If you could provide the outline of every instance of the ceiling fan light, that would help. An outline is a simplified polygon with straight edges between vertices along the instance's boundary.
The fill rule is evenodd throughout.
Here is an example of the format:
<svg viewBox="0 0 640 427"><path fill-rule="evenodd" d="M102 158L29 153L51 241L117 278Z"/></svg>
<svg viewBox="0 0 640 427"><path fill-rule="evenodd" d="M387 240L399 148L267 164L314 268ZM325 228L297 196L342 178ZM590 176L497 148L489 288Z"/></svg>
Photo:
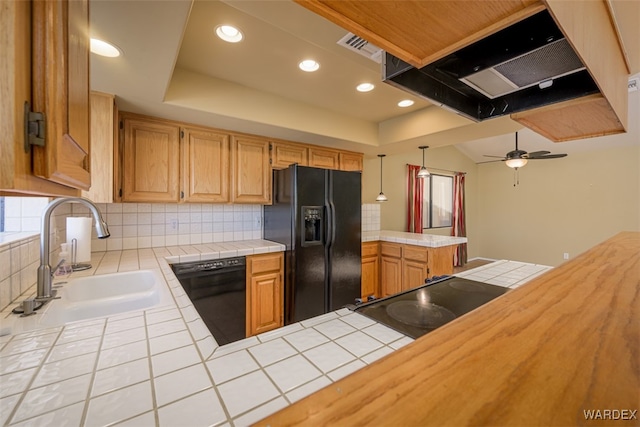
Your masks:
<svg viewBox="0 0 640 427"><path fill-rule="evenodd" d="M425 166L422 166L417 175L418 178L423 178L421 179L428 178L430 175L430 173Z"/></svg>
<svg viewBox="0 0 640 427"><path fill-rule="evenodd" d="M513 158L515 159L510 159L506 160L506 165L511 168L519 168L525 166L527 163L527 159L521 158Z"/></svg>

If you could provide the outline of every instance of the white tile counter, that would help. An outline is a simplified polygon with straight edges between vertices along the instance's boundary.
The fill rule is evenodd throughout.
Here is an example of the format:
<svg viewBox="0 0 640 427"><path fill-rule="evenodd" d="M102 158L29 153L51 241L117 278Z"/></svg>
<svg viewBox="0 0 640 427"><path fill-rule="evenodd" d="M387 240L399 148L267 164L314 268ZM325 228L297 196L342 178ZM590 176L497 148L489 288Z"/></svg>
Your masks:
<svg viewBox="0 0 640 427"><path fill-rule="evenodd" d="M383 241L435 248L460 244L467 243L467 238L427 234L419 234L415 233L381 230L375 231L367 231L362 233L362 242L375 241Z"/></svg>
<svg viewBox="0 0 640 427"><path fill-rule="evenodd" d="M324 387L411 342L409 338L358 314L343 309L227 345L218 347L173 274L166 258L188 260L195 256L214 256L211 250L194 246L94 253L92 261L94 268L84 274L97 274L138 269L160 269L174 297L174 304L97 319L0 337L0 424L15 426L61 425L78 426L151 426L248 425ZM469 278L475 272L495 281L509 273L513 279L527 273L528 264L501 261L465 273ZM275 249L270 241L253 249L258 251ZM540 273L536 271L518 279L518 283ZM3 327L12 323L2 318ZM490 270L491 265L503 271Z"/></svg>
<svg viewBox="0 0 640 427"><path fill-rule="evenodd" d="M227 345L218 347L172 272L167 259L173 262L245 255L283 250L282 246L266 241L224 243L224 247L204 245L92 253L93 269L73 275L103 274L142 269L160 269L172 293L174 304L97 319L19 333L21 321L31 322L35 316L25 319L3 312L2 329L12 328L14 333L0 337L0 425L77 425L96 426L113 425L152 426L247 425L300 399L411 342L410 338L345 309L334 312Z"/></svg>

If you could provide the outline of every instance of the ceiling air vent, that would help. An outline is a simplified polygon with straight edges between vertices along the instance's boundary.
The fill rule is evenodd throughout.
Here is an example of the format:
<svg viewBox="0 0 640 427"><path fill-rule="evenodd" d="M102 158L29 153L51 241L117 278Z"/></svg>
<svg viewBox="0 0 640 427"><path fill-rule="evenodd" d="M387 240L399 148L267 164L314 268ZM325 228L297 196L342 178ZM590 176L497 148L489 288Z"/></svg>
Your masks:
<svg viewBox="0 0 640 427"><path fill-rule="evenodd" d="M339 40L337 44L366 57L378 63L381 63L382 57L382 49L370 43L364 39L348 32L344 37Z"/></svg>
<svg viewBox="0 0 640 427"><path fill-rule="evenodd" d="M513 92L560 77L585 69L581 62L566 39L560 39L537 49L492 67L470 75L460 80L492 99Z"/></svg>

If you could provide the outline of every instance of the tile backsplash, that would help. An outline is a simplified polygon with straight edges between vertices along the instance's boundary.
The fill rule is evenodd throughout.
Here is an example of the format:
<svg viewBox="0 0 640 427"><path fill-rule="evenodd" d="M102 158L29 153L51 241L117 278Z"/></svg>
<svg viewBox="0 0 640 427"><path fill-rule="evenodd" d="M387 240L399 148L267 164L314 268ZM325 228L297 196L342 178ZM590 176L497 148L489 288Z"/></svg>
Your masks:
<svg viewBox="0 0 640 427"><path fill-rule="evenodd" d="M263 217L261 205L159 204L128 203L124 204L96 204L108 225L111 235L108 239L98 239L92 226L92 252L120 250L258 239L262 238L262 225ZM0 240L0 311L17 300L36 283L40 254L40 236L28 232L39 232L41 214L49 199L15 198L7 212L7 218L12 218L14 227L8 231L22 232L14 235L19 238ZM60 205L52 212L50 232L51 264L57 263L61 243L66 242L66 218L70 216L92 216L85 206L74 203Z"/></svg>
<svg viewBox="0 0 640 427"><path fill-rule="evenodd" d="M97 204L109 228L111 235L108 239L97 239L95 230L92 231L92 251L119 250L224 242L255 239L262 238L263 209L261 205L168 204L122 203L124 204ZM73 204L73 216L90 216L89 210L82 205Z"/></svg>
<svg viewBox="0 0 640 427"><path fill-rule="evenodd" d="M375 231L380 230L380 204L362 204L362 232L371 231Z"/></svg>
<svg viewBox="0 0 640 427"><path fill-rule="evenodd" d="M263 210L262 205L166 204L125 203L121 204L97 204L109 227L111 237L107 239L98 239L92 226L92 252L224 242L262 238ZM39 262L40 236L26 233L26 237L5 243L0 238L0 310L20 298L36 281L36 273ZM71 216L90 216L89 210L81 204L65 204L57 207L53 212L51 226L51 264L57 262L60 245L66 241L66 217ZM41 215L46 202L27 199L18 206L24 219L20 221L20 230L39 232ZM380 204L362 204L362 232L380 230ZM18 217L13 213L14 223L18 228Z"/></svg>

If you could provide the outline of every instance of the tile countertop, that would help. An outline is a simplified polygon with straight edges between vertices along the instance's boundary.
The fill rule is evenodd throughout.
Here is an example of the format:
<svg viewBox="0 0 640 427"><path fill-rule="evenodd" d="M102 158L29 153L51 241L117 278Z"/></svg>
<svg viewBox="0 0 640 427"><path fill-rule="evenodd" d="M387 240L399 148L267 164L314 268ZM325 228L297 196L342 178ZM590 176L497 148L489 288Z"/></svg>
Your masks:
<svg viewBox="0 0 640 427"><path fill-rule="evenodd" d="M362 232L362 242L375 241L383 241L408 244L434 248L467 243L467 238L427 234L381 230L373 231Z"/></svg>
<svg viewBox="0 0 640 427"><path fill-rule="evenodd" d="M0 336L0 425L147 426L248 425L306 396L410 343L412 339L356 313L343 309L230 344L219 347L204 325L171 270L167 258L173 262L215 258L217 254L207 245L92 253L93 268L83 274L99 274L140 269L160 269L175 299L175 304L21 333ZM464 273L465 277L505 286L517 286L551 268L509 261L499 261ZM283 249L267 241L246 241L235 251L250 250L261 253ZM237 251L224 256L241 255Z"/></svg>

